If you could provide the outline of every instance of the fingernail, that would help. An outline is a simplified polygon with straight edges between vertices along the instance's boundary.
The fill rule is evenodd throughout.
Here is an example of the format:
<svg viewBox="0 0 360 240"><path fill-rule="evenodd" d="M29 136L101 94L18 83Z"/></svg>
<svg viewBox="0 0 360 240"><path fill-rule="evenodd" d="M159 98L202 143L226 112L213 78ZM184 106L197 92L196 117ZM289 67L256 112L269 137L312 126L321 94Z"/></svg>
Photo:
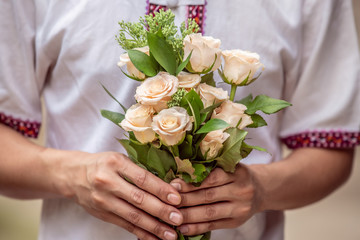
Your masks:
<svg viewBox="0 0 360 240"><path fill-rule="evenodd" d="M172 222L176 224L180 224L182 220L182 218L180 214L176 212L171 212L169 218Z"/></svg>
<svg viewBox="0 0 360 240"><path fill-rule="evenodd" d="M167 231L165 231L164 236L166 240L176 240L176 236L173 232Z"/></svg>
<svg viewBox="0 0 360 240"><path fill-rule="evenodd" d="M168 194L167 198L169 202L176 205L176 204L180 204L181 201L180 196L179 196L175 194L171 193L169 194Z"/></svg>
<svg viewBox="0 0 360 240"><path fill-rule="evenodd" d="M181 191L181 184L177 183L170 183L170 185L174 187L176 190Z"/></svg>
<svg viewBox="0 0 360 240"><path fill-rule="evenodd" d="M185 226L181 226L177 229L183 234L186 234L189 230L188 226L184 225Z"/></svg>

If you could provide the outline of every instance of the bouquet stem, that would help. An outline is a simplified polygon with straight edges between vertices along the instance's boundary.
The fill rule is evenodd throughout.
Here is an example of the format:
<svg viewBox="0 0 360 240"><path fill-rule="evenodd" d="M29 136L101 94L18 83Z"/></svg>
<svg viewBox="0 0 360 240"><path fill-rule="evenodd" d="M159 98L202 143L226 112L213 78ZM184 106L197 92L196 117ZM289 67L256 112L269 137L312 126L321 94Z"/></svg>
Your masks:
<svg viewBox="0 0 360 240"><path fill-rule="evenodd" d="M237 88L237 85L233 84L231 84L231 88L230 99L232 102L234 99Z"/></svg>

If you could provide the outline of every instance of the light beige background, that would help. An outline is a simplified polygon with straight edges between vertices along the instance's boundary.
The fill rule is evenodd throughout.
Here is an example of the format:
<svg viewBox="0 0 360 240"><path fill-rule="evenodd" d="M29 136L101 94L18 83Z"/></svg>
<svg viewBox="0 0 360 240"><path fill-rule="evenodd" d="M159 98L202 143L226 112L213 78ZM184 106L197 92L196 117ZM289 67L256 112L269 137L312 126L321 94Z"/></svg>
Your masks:
<svg viewBox="0 0 360 240"><path fill-rule="evenodd" d="M285 240L360 240L360 147L358 147L352 175L348 182L329 197L319 202L301 209L286 211ZM14 200L0 196L0 240L33 240L37 239L38 228L40 217L41 200L28 201ZM356 18L358 30L360 34L360 0L354 0L354 7L356 14ZM44 141L42 136L40 143Z"/></svg>

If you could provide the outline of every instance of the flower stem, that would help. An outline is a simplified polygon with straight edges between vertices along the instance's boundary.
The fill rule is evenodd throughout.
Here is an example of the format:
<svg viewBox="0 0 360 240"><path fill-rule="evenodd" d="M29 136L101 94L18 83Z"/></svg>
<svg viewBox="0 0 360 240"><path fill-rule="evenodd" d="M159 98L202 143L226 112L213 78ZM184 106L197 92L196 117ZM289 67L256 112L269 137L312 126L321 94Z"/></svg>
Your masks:
<svg viewBox="0 0 360 240"><path fill-rule="evenodd" d="M235 93L236 93L237 85L233 84L231 84L231 88L230 99L232 101L234 101Z"/></svg>

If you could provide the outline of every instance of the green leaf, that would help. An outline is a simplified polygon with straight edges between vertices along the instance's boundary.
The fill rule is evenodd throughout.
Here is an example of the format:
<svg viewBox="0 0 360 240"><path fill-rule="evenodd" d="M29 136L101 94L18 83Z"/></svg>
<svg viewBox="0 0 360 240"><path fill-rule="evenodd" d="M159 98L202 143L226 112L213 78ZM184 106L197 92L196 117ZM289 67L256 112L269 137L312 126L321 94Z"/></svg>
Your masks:
<svg viewBox="0 0 360 240"><path fill-rule="evenodd" d="M148 44L150 49L150 51L158 63L170 74L175 76L177 68L175 67L177 66L175 52L174 54L173 49L171 45L167 43L165 39L161 37L156 34L150 33L149 32L147 36L148 40Z"/></svg>
<svg viewBox="0 0 360 240"><path fill-rule="evenodd" d="M202 183L205 178L209 175L210 171L209 172L207 168L206 168L204 164L193 164L194 170L195 168L194 174L196 177L196 179L192 182L197 183Z"/></svg>
<svg viewBox="0 0 360 240"><path fill-rule="evenodd" d="M125 115L117 112L114 112L106 110L101 110L101 115L105 118L106 118L111 121L119 127L122 127L118 124L125 118Z"/></svg>
<svg viewBox="0 0 360 240"><path fill-rule="evenodd" d="M136 50L128 50L128 54L131 61L137 69L146 75L151 77L156 75L158 72L158 65L156 61L154 61L154 59L148 55L140 51Z"/></svg>
<svg viewBox="0 0 360 240"><path fill-rule="evenodd" d="M179 150L180 158L183 159L187 159L192 157L193 155L193 136L191 134L187 134L183 142L178 146Z"/></svg>
<svg viewBox="0 0 360 240"><path fill-rule="evenodd" d="M286 101L277 99L271 98L265 95L258 95L249 105L247 111L246 109L246 113L251 115L255 113L255 112L259 110L267 114L270 114L275 113L281 110L282 109L292 105Z"/></svg>
<svg viewBox="0 0 360 240"><path fill-rule="evenodd" d="M224 144L222 152L220 156L216 158L217 161L217 165L224 169L224 171L229 172L234 172L237 164L239 163L242 158L240 150L243 141L248 132L237 128L230 128L225 131L226 132L230 134L230 135L228 139L224 142Z"/></svg>
<svg viewBox="0 0 360 240"><path fill-rule="evenodd" d="M216 87L216 84L213 77L213 72L211 72L207 74L202 76L201 79L201 83L205 83L211 86Z"/></svg>
<svg viewBox="0 0 360 240"><path fill-rule="evenodd" d="M195 180L196 178L195 174L194 176L195 169L192 165L192 163L188 160L190 159L185 159L183 160L178 157L175 157L175 161L177 166L177 173L186 173L190 176L192 180Z"/></svg>
<svg viewBox="0 0 360 240"><path fill-rule="evenodd" d="M109 96L113 99L120 105L124 112L125 112L128 110L116 99L104 85L100 83L103 88Z"/></svg>
<svg viewBox="0 0 360 240"><path fill-rule="evenodd" d="M249 128L256 128L264 126L267 126L267 122L259 115L257 114L254 114L250 115L253 122L253 123L247 126Z"/></svg>
<svg viewBox="0 0 360 240"><path fill-rule="evenodd" d="M194 117L194 126L193 131L195 132L198 128L202 122L201 121L200 111L204 108L204 107L199 95L192 89L191 91L190 91L182 98L180 106L186 109L187 110L189 115Z"/></svg>
<svg viewBox="0 0 360 240"><path fill-rule="evenodd" d="M226 128L230 126L231 125L221 119L215 119L217 118L213 119L212 119L205 123L196 133L196 134L207 133L213 131L222 129Z"/></svg>
<svg viewBox="0 0 360 240"><path fill-rule="evenodd" d="M127 153L129 158L137 165L143 168L144 169L148 170L144 164L138 160L139 158L138 152L132 145L130 140L122 139L117 139L119 142L125 149Z"/></svg>
<svg viewBox="0 0 360 240"><path fill-rule="evenodd" d="M240 100L236 101L236 103L239 103L244 105L248 107L252 102L253 98L252 94L249 94L247 97L243 98Z"/></svg>
<svg viewBox="0 0 360 240"><path fill-rule="evenodd" d="M121 69L120 69L125 76L133 80L141 82L145 80L143 79L141 79L134 76L132 76L126 73Z"/></svg>
<svg viewBox="0 0 360 240"><path fill-rule="evenodd" d="M170 169L173 169L173 171L176 171L176 164L174 159L170 153L165 150L158 149L152 146L151 146L148 152L147 163L147 167L158 174L158 176L162 179L164 179L167 173Z"/></svg>
<svg viewBox="0 0 360 240"><path fill-rule="evenodd" d="M255 146L249 145L244 142L243 141L243 145L244 147L253 149L264 152L268 152L266 149L258 146Z"/></svg>
<svg viewBox="0 0 360 240"><path fill-rule="evenodd" d="M176 72L176 76L185 68L189 61L193 51L191 51L189 55L185 61L180 64L177 68Z"/></svg>
<svg viewBox="0 0 360 240"><path fill-rule="evenodd" d="M202 237L205 235L200 235L196 236L188 237L188 240L202 240Z"/></svg>
<svg viewBox="0 0 360 240"><path fill-rule="evenodd" d="M171 169L170 169L165 176L163 180L168 183L169 183L174 179L176 178L176 175L175 175L173 170Z"/></svg>

